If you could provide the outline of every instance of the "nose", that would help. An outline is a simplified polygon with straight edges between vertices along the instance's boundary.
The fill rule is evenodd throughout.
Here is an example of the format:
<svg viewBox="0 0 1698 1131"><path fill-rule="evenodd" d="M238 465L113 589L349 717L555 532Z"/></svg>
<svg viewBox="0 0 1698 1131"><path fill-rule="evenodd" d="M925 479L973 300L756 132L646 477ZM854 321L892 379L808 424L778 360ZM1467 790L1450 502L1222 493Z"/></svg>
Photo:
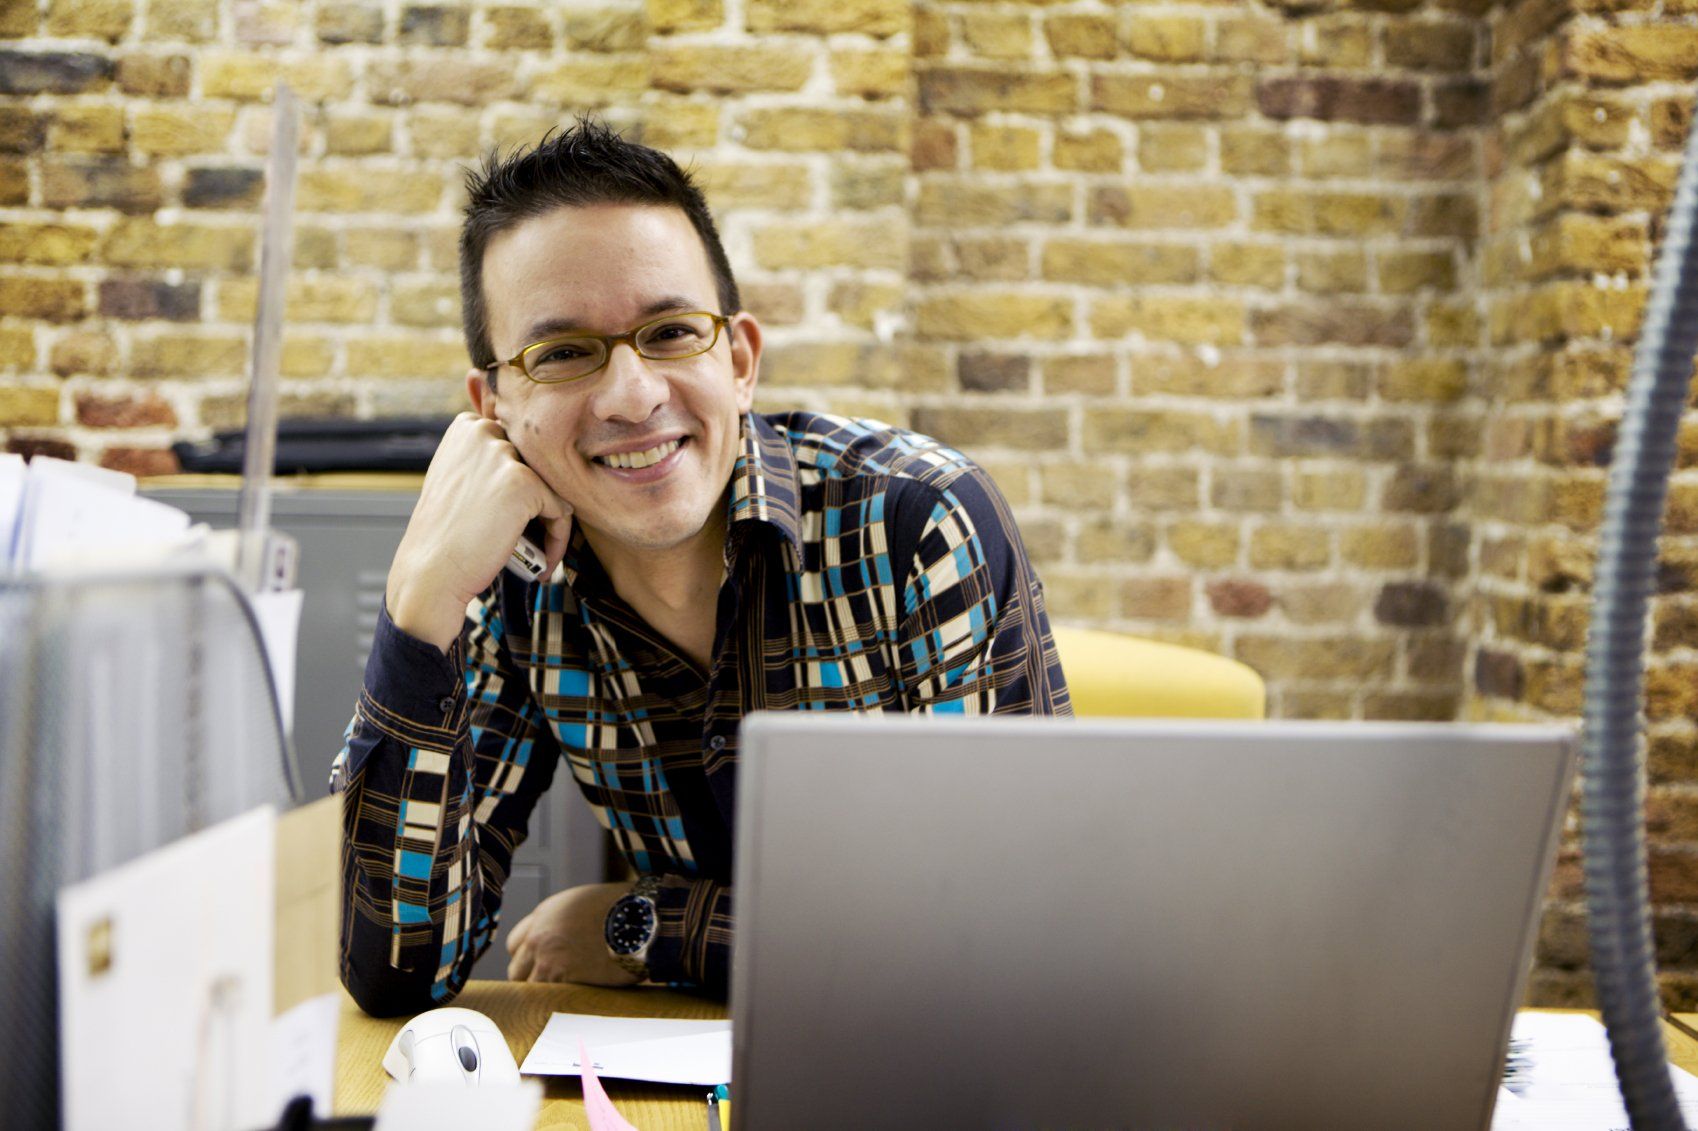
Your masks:
<svg viewBox="0 0 1698 1131"><path fill-rule="evenodd" d="M603 373L596 378L596 386L592 395L592 409L599 419L641 423L670 399L670 386L664 375L638 355L628 343L620 342L613 346Z"/></svg>

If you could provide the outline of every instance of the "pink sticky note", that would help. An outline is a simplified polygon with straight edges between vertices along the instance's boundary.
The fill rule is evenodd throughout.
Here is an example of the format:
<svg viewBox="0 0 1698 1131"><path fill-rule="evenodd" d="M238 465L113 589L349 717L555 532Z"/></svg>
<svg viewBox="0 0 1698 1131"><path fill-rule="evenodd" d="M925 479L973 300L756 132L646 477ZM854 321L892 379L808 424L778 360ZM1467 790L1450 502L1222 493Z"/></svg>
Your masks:
<svg viewBox="0 0 1698 1131"><path fill-rule="evenodd" d="M590 1131L638 1131L621 1116L606 1093L594 1071L592 1061L581 1038L580 1042L580 1074Z"/></svg>

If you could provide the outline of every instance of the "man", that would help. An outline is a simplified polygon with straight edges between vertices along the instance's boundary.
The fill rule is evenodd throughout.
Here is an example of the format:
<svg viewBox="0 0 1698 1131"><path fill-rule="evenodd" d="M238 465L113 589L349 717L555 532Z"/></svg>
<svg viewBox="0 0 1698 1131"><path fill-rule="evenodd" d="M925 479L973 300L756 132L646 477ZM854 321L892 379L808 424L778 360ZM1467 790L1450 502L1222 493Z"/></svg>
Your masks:
<svg viewBox="0 0 1698 1131"><path fill-rule="evenodd" d="M590 884L552 895L510 932L511 978L627 985L646 979L726 991L732 930L731 852L738 721L753 709L1070 714L1038 584L1000 493L969 459L922 436L875 423L801 413L752 415L762 344L760 323L740 306L736 285L702 195L670 158L583 122L471 175L460 257L471 405L445 433L393 563L361 699L333 778L345 792L343 981L369 1013L406 1013L451 999L493 934L503 886L532 809L562 760L637 875L636 884ZM541 582L525 582L502 567L529 524L548 560Z"/></svg>

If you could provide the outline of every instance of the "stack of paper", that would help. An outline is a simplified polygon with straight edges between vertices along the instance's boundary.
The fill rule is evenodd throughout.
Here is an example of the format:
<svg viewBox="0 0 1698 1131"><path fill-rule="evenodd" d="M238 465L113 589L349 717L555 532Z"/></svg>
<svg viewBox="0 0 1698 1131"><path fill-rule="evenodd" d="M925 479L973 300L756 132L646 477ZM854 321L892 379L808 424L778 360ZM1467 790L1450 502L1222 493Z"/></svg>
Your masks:
<svg viewBox="0 0 1698 1131"><path fill-rule="evenodd" d="M1493 1131L1524 1129L1542 1131L1612 1131L1628 1124L1604 1027L1591 1017L1579 1014L1519 1013L1511 1034L1524 1060L1511 1082L1500 1090L1492 1124ZM1698 1078L1672 1065L1670 1069L1680 1106L1688 1122L1698 1120Z"/></svg>
<svg viewBox="0 0 1698 1131"><path fill-rule="evenodd" d="M20 456L0 455L0 545L6 565L12 573L90 567L107 568L158 559L193 547L205 531L192 530L188 516L175 508L137 496L134 476L94 466L39 456L25 464Z"/></svg>
<svg viewBox="0 0 1698 1131"><path fill-rule="evenodd" d="M604 1077L712 1087L730 1081L731 1061L731 1022L604 1016L556 1013L551 1018L520 1069L526 1075L582 1075L581 1048L586 1045L594 1051L593 1073Z"/></svg>

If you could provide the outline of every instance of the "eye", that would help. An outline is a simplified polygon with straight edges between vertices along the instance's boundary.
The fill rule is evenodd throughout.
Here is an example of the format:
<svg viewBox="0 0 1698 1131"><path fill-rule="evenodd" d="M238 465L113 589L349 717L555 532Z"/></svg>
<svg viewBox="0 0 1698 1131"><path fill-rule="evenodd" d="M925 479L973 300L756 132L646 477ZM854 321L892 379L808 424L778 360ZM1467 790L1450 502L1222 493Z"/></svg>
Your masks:
<svg viewBox="0 0 1698 1131"><path fill-rule="evenodd" d="M689 322L663 323L646 336L650 340L657 341L698 339L703 335L699 327Z"/></svg>
<svg viewBox="0 0 1698 1131"><path fill-rule="evenodd" d="M580 343L557 343L539 351L533 360L532 365L543 365L553 363L570 362L591 356L591 351Z"/></svg>

